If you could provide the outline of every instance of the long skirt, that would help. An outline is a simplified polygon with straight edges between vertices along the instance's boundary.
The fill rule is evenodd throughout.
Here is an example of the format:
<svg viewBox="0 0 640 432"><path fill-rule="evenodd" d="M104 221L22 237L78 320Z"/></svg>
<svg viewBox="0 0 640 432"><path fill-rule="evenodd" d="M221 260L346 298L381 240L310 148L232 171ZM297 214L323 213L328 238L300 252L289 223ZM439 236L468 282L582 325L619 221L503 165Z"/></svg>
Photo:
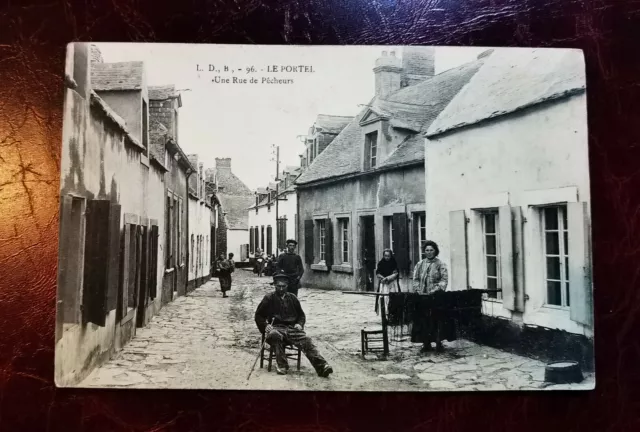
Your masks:
<svg viewBox="0 0 640 432"><path fill-rule="evenodd" d="M452 341L457 339L457 335L455 322L451 313L447 311L447 306L446 297L442 291L438 291L428 296L416 296L412 299L415 303L413 314L412 342L421 342L424 344L430 344L431 342Z"/></svg>
<svg viewBox="0 0 640 432"><path fill-rule="evenodd" d="M231 289L232 281L231 273L227 271L220 271L219 274L219 279L221 290L223 293Z"/></svg>

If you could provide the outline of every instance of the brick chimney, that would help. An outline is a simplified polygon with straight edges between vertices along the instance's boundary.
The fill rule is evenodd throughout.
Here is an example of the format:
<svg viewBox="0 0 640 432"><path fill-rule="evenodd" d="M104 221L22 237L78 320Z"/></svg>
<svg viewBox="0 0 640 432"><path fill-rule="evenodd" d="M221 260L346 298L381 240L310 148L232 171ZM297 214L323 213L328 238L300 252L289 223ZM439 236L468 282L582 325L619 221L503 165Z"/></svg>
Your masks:
<svg viewBox="0 0 640 432"><path fill-rule="evenodd" d="M216 170L221 171L231 171L231 158L217 158L215 159L216 165Z"/></svg>
<svg viewBox="0 0 640 432"><path fill-rule="evenodd" d="M91 63L103 63L104 61L100 50L98 46L94 44L91 44L90 55L90 59Z"/></svg>
<svg viewBox="0 0 640 432"><path fill-rule="evenodd" d="M402 61L402 80L401 78L402 87L410 86L431 77L435 75L435 48L422 46L408 46L403 48Z"/></svg>
<svg viewBox="0 0 640 432"><path fill-rule="evenodd" d="M382 56L377 59L373 70L375 75L375 96L383 98L400 89L401 85L402 63L400 59L396 57L395 51L388 52L383 50Z"/></svg>

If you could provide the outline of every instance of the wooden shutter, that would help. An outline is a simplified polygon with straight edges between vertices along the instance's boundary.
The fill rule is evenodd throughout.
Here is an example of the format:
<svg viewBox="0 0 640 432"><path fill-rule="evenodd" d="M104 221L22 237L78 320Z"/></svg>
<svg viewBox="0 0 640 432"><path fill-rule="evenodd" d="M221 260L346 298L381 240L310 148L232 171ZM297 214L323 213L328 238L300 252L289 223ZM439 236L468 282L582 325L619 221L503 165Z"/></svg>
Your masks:
<svg viewBox="0 0 640 432"><path fill-rule="evenodd" d="M86 232L84 266L83 293L83 310L82 317L84 323L91 322L104 328L107 309L109 246L110 241L109 228L110 202L106 200L90 200L87 204L86 213Z"/></svg>
<svg viewBox="0 0 640 432"><path fill-rule="evenodd" d="M272 226L270 225L268 226L267 227L267 253L272 253Z"/></svg>
<svg viewBox="0 0 640 432"><path fill-rule="evenodd" d="M410 259L409 254L409 246L408 229L407 225L408 221L406 213L394 213L392 218L393 232L394 253L400 272L409 272L409 263Z"/></svg>
<svg viewBox="0 0 640 432"><path fill-rule="evenodd" d="M254 244L254 230L252 226L250 229L250 253L254 253L255 249Z"/></svg>
<svg viewBox="0 0 640 432"><path fill-rule="evenodd" d="M121 205L117 204L111 204L110 209L109 221L110 226L109 239L109 258L108 279L107 312L116 309L117 303L119 280L119 270L121 255L121 247L120 243L121 233Z"/></svg>
<svg viewBox="0 0 640 432"><path fill-rule="evenodd" d="M502 296L503 307L509 310L515 310L515 283L514 270L513 247L513 234L511 208L509 205L499 207L498 221L499 237L500 268Z"/></svg>
<svg viewBox="0 0 640 432"><path fill-rule="evenodd" d="M457 211L451 211L449 215L450 247L451 247L450 258L450 266L449 285L448 289L453 290L464 290L468 288L468 272L467 249L467 241L466 228L467 224L464 209Z"/></svg>
<svg viewBox="0 0 640 432"><path fill-rule="evenodd" d="M329 268L332 266L334 258L333 253L334 248L333 239L333 227L332 220L328 217L325 221L325 262L327 267Z"/></svg>
<svg viewBox="0 0 640 432"><path fill-rule="evenodd" d="M513 221L513 243L514 265L515 300L515 306L514 310L524 312L525 308L525 285L524 270L525 266L524 261L524 240L523 227L524 221L521 207L512 207Z"/></svg>
<svg viewBox="0 0 640 432"><path fill-rule="evenodd" d="M156 298L157 294L157 286L158 264L158 248L159 230L157 225L152 225L151 230L150 240L151 246L151 261L150 268L151 272L150 279L150 288L149 293L152 300Z"/></svg>
<svg viewBox="0 0 640 432"><path fill-rule="evenodd" d="M314 260L314 224L313 220L305 220L304 225L305 250L305 260L307 264L313 264Z"/></svg>
<svg viewBox="0 0 640 432"><path fill-rule="evenodd" d="M69 268L74 265L70 261L70 246L71 232L74 228L71 222L73 197L69 196L62 196L60 204L59 252L58 285L58 317L61 318L61 322L69 323L70 322L77 323L77 309L72 299L77 297L77 293L70 292L75 284L71 284L70 277L71 273Z"/></svg>
<svg viewBox="0 0 640 432"><path fill-rule="evenodd" d="M570 316L573 321L589 326L593 325L592 281L591 272L591 249L589 215L588 205L585 201L567 204L568 238L569 264L568 273L569 271Z"/></svg>

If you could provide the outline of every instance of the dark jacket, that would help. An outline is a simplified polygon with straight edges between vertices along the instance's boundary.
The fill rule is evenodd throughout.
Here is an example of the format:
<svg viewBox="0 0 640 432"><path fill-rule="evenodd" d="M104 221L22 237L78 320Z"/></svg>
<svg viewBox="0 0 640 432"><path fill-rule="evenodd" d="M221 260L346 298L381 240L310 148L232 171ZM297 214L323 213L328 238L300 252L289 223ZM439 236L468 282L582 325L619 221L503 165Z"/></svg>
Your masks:
<svg viewBox="0 0 640 432"><path fill-rule="evenodd" d="M266 294L256 310L255 315L255 321L257 326L261 333L264 333L267 323L274 319L273 325L283 325L292 326L299 324L304 327L306 320L305 314L296 296L286 292L281 299L274 291L273 293Z"/></svg>
<svg viewBox="0 0 640 432"><path fill-rule="evenodd" d="M278 257L277 264L277 273L283 273L289 276L294 276L301 278L304 272L303 264L301 258L298 254L283 253Z"/></svg>

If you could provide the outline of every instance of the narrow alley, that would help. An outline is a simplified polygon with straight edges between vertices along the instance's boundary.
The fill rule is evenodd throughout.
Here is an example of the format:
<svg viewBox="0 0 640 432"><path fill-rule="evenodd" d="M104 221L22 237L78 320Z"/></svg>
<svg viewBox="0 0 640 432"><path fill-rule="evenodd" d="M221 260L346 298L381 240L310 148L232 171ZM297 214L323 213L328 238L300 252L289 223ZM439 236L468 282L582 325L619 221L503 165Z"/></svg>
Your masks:
<svg viewBox="0 0 640 432"><path fill-rule="evenodd" d="M379 327L379 318L373 310L373 299L343 294L338 291L301 289L299 296L307 317L306 331L314 340L335 371L329 379L319 378L304 357L299 373L293 366L288 376L280 376L259 367L259 362L248 382L247 376L258 354L260 337L253 320L254 311L264 294L272 290L271 278L258 278L250 272L239 269L235 274L234 286L228 299L222 299L217 280L212 280L185 297L181 297L167 306L144 328L139 329L133 340L111 360L96 370L81 383L80 387L110 387L214 389L384 391L443 391L565 389L593 386L593 376L589 375L581 384L545 386L544 381L544 363L461 340L448 344L445 354L418 355L419 344L391 341L391 354L386 361L360 357L360 329L364 326Z"/></svg>

